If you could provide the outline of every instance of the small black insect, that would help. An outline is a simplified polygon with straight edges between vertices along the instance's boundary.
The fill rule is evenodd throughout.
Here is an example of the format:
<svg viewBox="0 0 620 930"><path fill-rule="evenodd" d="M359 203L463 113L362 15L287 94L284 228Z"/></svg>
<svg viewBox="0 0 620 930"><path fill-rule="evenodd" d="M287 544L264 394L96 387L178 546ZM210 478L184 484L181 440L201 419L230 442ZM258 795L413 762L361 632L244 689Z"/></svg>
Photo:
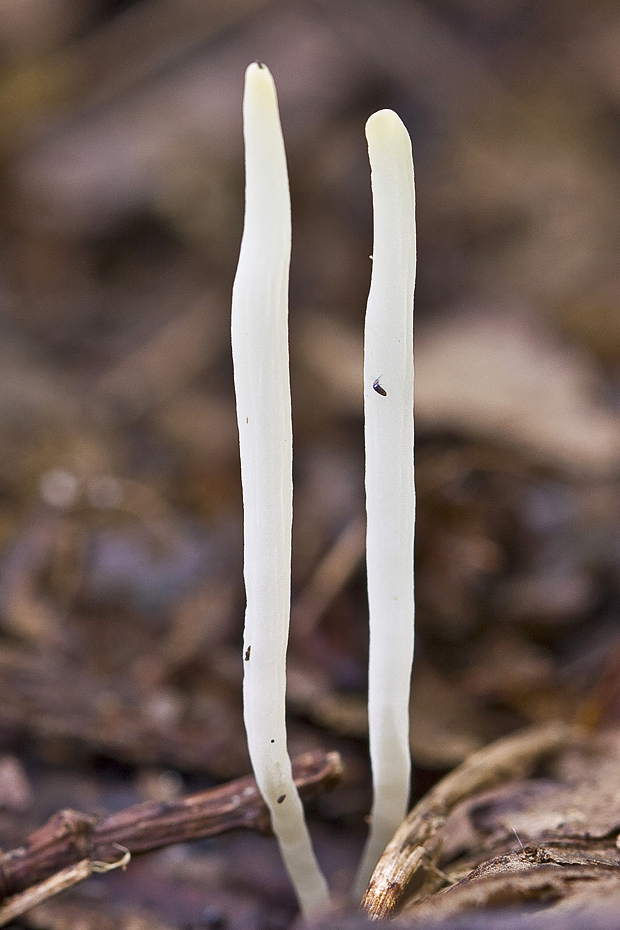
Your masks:
<svg viewBox="0 0 620 930"><path fill-rule="evenodd" d="M283 794L277 798L277 803L280 804L285 800L286 796L286 794Z"/></svg>
<svg viewBox="0 0 620 930"><path fill-rule="evenodd" d="M246 662L250 660L251 646L252 645L248 646L245 652L245 657L244 657Z"/></svg>
<svg viewBox="0 0 620 930"><path fill-rule="evenodd" d="M382 396L387 396L387 393L385 389L381 386L379 382L379 378L377 378L373 383L373 388L376 392Z"/></svg>

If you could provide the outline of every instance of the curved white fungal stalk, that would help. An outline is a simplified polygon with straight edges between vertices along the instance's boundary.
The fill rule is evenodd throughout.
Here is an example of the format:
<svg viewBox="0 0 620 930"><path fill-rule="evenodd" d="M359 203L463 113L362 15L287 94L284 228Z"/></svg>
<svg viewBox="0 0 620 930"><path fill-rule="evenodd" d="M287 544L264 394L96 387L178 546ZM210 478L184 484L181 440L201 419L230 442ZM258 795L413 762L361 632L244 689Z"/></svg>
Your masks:
<svg viewBox="0 0 620 930"><path fill-rule="evenodd" d="M252 766L262 795L269 808L274 832L305 917L328 908L328 889L313 852L299 796L292 778L285 723L286 655L290 614L290 577L292 505L292 438L288 340L288 281L291 245L290 199L285 152L273 79L266 66L254 63L246 71L244 102L244 128L246 167L246 202L244 228L232 302L232 342L244 505L244 570L247 601L244 638L244 717Z"/></svg>
<svg viewBox="0 0 620 930"><path fill-rule="evenodd" d="M414 580L413 573L415 502L413 446L414 439L413 300L416 260L414 179L411 143L406 129L394 111L382 110L372 115L365 126L372 174L374 222L373 268L366 314L364 372L367 516L367 567L370 620L369 682L368 712L373 791L370 832L354 890L359 900L384 849L407 813L410 786L409 701L414 642Z"/></svg>

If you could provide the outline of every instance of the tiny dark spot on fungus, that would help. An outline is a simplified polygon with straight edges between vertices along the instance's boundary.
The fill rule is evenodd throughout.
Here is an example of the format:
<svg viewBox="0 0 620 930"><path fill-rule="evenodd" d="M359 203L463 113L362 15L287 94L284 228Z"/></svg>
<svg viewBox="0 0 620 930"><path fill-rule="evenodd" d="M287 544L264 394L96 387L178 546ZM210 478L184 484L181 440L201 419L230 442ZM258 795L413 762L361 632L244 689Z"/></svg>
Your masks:
<svg viewBox="0 0 620 930"><path fill-rule="evenodd" d="M286 796L286 794L283 794L277 798L277 803L280 804L285 800Z"/></svg>
<svg viewBox="0 0 620 930"><path fill-rule="evenodd" d="M273 739L270 740L271 744L274 744L275 742L275 740Z"/></svg>
<svg viewBox="0 0 620 930"><path fill-rule="evenodd" d="M244 657L246 662L250 660L251 646L252 645L248 646L245 652L245 656Z"/></svg>
<svg viewBox="0 0 620 930"><path fill-rule="evenodd" d="M250 423L249 422L249 417L246 417L246 424Z"/></svg>
<svg viewBox="0 0 620 930"><path fill-rule="evenodd" d="M379 382L379 378L377 378L373 383L373 388L376 392L382 396L387 396L387 393L385 389L381 386Z"/></svg>
<svg viewBox="0 0 620 930"><path fill-rule="evenodd" d="M264 63L260 62L257 61L256 63L259 68L261 69L265 69L265 67L266 67Z"/></svg>

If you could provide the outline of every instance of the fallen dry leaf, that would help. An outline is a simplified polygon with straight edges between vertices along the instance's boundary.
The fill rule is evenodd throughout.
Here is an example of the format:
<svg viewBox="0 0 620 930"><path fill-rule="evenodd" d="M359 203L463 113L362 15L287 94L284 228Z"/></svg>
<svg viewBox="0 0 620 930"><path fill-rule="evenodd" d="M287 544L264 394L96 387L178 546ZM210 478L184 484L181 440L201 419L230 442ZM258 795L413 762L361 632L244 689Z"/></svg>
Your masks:
<svg viewBox="0 0 620 930"><path fill-rule="evenodd" d="M594 367L587 356L560 344L544 329L520 317L466 313L443 323L419 329L416 335L416 413L418 429L442 430L491 439L526 452L538 462L572 472L609 473L620 465L620 418L595 400L600 387Z"/></svg>

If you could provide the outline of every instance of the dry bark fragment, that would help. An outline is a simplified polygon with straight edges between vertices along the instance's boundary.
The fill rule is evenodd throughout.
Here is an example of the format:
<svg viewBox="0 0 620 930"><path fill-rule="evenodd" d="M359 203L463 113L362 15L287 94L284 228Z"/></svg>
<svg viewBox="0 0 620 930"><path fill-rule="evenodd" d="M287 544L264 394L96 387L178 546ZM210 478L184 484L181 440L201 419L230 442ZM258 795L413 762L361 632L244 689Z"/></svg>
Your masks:
<svg viewBox="0 0 620 930"><path fill-rule="evenodd" d="M398 907L398 924L414 927L431 925L438 928L503 909L511 909L517 928L526 908L536 910L542 930L554 911L567 916L566 928L571 926L572 915L588 914L602 902L620 904L620 731L595 734L559 728L555 744L549 728L507 738L477 754L436 786L413 811L378 866L366 897L375 908L392 904L391 916ZM511 756L522 775L508 781ZM468 785L472 790L453 805L458 793ZM596 926L596 913L584 927ZM526 778L528 750L530 754L530 776Z"/></svg>
<svg viewBox="0 0 620 930"><path fill-rule="evenodd" d="M439 783L414 807L389 844L372 877L362 903L363 908L373 919L384 919L393 914L411 881L422 866L435 872L442 842L435 842L451 811L462 801L474 794L523 775L544 758L557 753L575 740L574 730L563 724L552 724L547 726L508 737L475 753ZM436 880L432 880L432 891L436 890Z"/></svg>

